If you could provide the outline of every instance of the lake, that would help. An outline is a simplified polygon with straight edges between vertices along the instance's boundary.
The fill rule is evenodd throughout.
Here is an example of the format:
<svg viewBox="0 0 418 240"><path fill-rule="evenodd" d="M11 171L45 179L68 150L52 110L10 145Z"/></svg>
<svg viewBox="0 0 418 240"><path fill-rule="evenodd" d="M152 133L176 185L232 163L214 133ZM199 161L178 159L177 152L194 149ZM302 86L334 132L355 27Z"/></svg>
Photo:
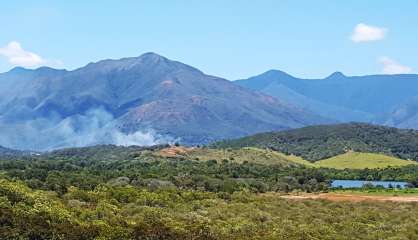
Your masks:
<svg viewBox="0 0 418 240"><path fill-rule="evenodd" d="M394 187L398 186L398 185L402 187L400 188L405 188L408 183L406 182L386 181L372 181L354 180L333 180L331 184L331 187L336 188L341 186L344 188L361 188L364 184L369 183L373 184L375 186L380 185L386 188L389 188L389 185L392 185Z"/></svg>

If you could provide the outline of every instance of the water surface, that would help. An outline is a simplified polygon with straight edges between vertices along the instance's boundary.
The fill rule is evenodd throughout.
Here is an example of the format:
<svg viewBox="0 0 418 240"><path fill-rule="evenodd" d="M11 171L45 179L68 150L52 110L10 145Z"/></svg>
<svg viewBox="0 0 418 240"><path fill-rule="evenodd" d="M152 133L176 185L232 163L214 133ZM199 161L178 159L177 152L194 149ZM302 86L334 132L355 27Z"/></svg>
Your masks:
<svg viewBox="0 0 418 240"><path fill-rule="evenodd" d="M387 181L372 181L354 180L333 180L331 184L331 187L335 188L340 186L344 188L360 188L365 184L371 184L375 186L380 185L386 188L389 188L389 186L396 187L405 188L408 183L407 182Z"/></svg>

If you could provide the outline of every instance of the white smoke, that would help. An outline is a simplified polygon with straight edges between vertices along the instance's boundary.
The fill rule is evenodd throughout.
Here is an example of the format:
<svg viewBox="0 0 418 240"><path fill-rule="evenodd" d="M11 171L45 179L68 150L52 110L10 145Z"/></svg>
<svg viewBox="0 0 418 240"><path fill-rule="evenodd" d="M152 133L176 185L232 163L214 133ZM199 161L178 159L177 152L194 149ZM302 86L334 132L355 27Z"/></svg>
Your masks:
<svg viewBox="0 0 418 240"><path fill-rule="evenodd" d="M75 115L64 119L54 118L40 118L33 120L17 123L10 124L0 120L0 145L9 148L39 151L46 151L60 148L75 147L81 147L102 144L112 144L124 146L136 145L145 146L149 146L158 144L171 143L175 141L173 138L155 133L152 129L146 129L131 133L125 133L116 128L116 121L112 115L103 109L93 109L82 115Z"/></svg>

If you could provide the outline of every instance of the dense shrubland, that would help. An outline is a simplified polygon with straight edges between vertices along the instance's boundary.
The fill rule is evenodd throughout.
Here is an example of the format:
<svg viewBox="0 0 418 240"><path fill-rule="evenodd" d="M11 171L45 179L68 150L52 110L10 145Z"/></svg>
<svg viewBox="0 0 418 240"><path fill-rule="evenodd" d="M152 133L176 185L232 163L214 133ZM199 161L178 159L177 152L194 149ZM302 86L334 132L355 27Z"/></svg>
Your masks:
<svg viewBox="0 0 418 240"><path fill-rule="evenodd" d="M281 191L287 191L298 190L311 192L327 190L331 179L380 180L407 181L413 183L418 180L418 166L414 165L399 168L344 170L321 168L312 168L290 162L286 163L284 159L277 159L277 164L270 160L267 164L262 164L264 157L270 159L270 155L257 150L252 154L248 151L237 151L229 150L221 156L210 154L208 149L199 150L195 153L184 156L164 157L158 152L165 146L159 146L150 148L103 146L94 147L62 150L38 156L18 156L13 159L0 160L0 170L6 177L23 181L32 188L42 190L51 190L63 194L72 186L85 190L92 190L99 185L105 183L112 185L130 185L140 187L150 187L154 189L171 187L180 189L199 190L213 192L226 192L230 193L245 189L252 192ZM210 158L203 159L202 154L209 154ZM254 156L259 158L251 160ZM245 161L239 160L244 157Z"/></svg>
<svg viewBox="0 0 418 240"><path fill-rule="evenodd" d="M201 160L194 160L177 157L165 158L155 153L159 148L142 149L107 146L98 146L89 148L64 150L45 155L5 160L0 161L0 168L9 178L22 180L29 186L35 189L50 190L64 194L69 187L74 186L86 190L92 190L99 185L105 183L113 185L131 185L141 187L162 188L173 187L181 189L199 190L213 192L226 192L230 193L246 189L251 192L284 191L300 190L305 191L324 191L328 189L329 182L324 176L323 169L312 169L301 166L279 164L275 165L264 165L245 161L241 163L234 160L223 159Z"/></svg>
<svg viewBox="0 0 418 240"><path fill-rule="evenodd" d="M382 203L360 203L317 201L312 200L302 201L283 200L272 194L257 195L244 191L227 194L198 191L171 189L152 190L130 186L110 186L106 184L98 185L92 190L85 190L71 186L65 194L30 189L23 182L0 179L0 239L7 239L302 239L418 239L417 223L418 204Z"/></svg>
<svg viewBox="0 0 418 240"><path fill-rule="evenodd" d="M190 155L163 157L160 151L164 146L150 148L98 146L87 148L63 150L41 155L28 155L0 160L0 239L416 239L418 235L417 224L418 205L413 203L334 203L326 201L294 201L281 199L278 195L292 191L319 192L329 190L329 180L333 178L368 178L385 180L406 179L416 179L418 167L409 167L380 170L337 170L307 167L297 164L290 164L278 159L277 165L272 161L267 164L261 164L264 156L270 157L269 153L257 152L249 154L247 150L239 152L218 153L203 149ZM201 154L208 154L212 157L206 158ZM253 156L259 159L252 163ZM237 159L245 155L245 160Z"/></svg>

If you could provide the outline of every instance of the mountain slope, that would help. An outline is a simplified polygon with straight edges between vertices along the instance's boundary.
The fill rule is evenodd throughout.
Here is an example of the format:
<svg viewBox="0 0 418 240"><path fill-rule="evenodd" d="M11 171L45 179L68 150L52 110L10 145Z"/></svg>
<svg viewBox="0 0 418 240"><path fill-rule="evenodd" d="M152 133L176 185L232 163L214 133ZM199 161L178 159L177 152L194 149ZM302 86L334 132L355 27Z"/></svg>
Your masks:
<svg viewBox="0 0 418 240"><path fill-rule="evenodd" d="M308 97L289 88L282 84L276 83L272 83L266 88L262 92L269 95L279 97L284 100L290 102L294 103L303 108L308 109L323 116L327 116L342 122L353 121L353 120L366 122L373 120L373 115L369 113L361 111L350 109L345 107L328 104L312 98Z"/></svg>
<svg viewBox="0 0 418 240"><path fill-rule="evenodd" d="M328 77L323 79L299 79L280 71L272 70L260 75L244 80L235 81L236 84L261 92L287 100L291 100L293 96L298 95L298 100L294 101L300 105L324 116L342 121L359 121L384 123L389 121L390 113L396 111L399 106L405 104L418 95L418 75L409 74L397 75L377 75L348 77L339 72L334 73ZM415 121L414 125L408 124L409 127L418 128L418 122ZM399 123L393 126L402 126L406 124ZM292 95L288 96L291 90Z"/></svg>
<svg viewBox="0 0 418 240"><path fill-rule="evenodd" d="M418 161L418 131L402 129L358 123L348 123L346 124L312 126L279 132L262 133L234 140L229 140L216 143L215 147L225 148L250 147L269 148L286 154L300 156L309 161L315 161L339 155L350 151L374 153L381 153L403 159L409 159Z"/></svg>
<svg viewBox="0 0 418 240"><path fill-rule="evenodd" d="M407 102L396 107L393 111L388 114L386 120L385 124L389 125L396 126L403 128L417 128L418 124L418 97L413 97Z"/></svg>
<svg viewBox="0 0 418 240"><path fill-rule="evenodd" d="M74 146L81 146L102 143L114 143L118 141L128 144L135 144L139 140L146 145L159 143L167 139L176 140L186 144L201 144L216 140L242 136L259 132L292 128L313 124L329 122L329 120L275 98L243 88L223 79L207 75L192 67L179 62L173 61L153 53L146 53L139 57L100 61L72 71L57 70L46 68L28 70L19 68L0 75L0 92L15 82L18 82L11 93L3 96L0 106L2 113L0 117L0 129L4 131L6 136L0 137L0 144L16 148L47 149ZM42 136L49 136L45 140Z"/></svg>
<svg viewBox="0 0 418 240"><path fill-rule="evenodd" d="M19 156L29 154L26 152L24 152L8 148L7 148L0 146L0 157L15 156Z"/></svg>

